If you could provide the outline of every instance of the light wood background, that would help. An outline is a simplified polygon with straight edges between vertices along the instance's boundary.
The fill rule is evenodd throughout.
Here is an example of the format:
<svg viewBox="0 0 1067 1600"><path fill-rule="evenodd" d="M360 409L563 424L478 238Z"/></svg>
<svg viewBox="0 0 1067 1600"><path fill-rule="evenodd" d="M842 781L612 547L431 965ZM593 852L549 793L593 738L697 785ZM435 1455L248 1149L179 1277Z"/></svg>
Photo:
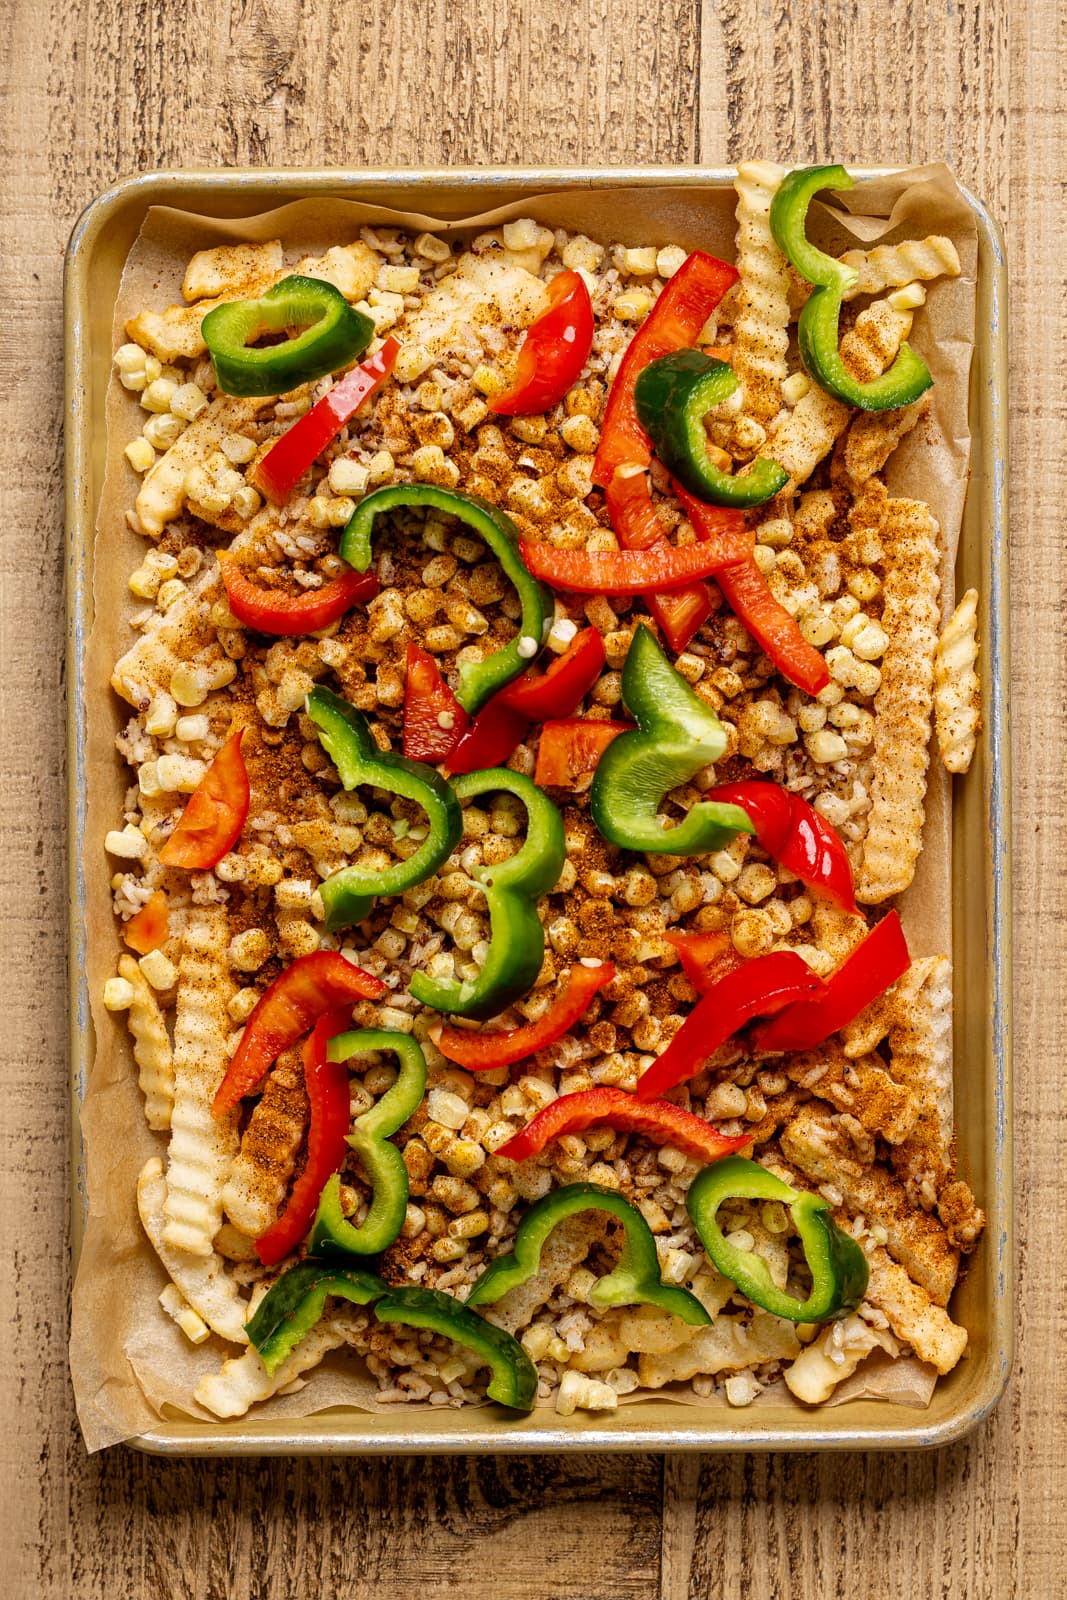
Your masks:
<svg viewBox="0 0 1067 1600"><path fill-rule="evenodd" d="M457 1596L489 1586L500 1600L655 1600L991 1597L1063 1595L1065 1366L1063 1258L1067 928L1064 899L1064 432L1067 386L1063 269L1067 12L1054 0L438 0L0 0L0 182L5 306L0 329L0 517L2 1038L0 1217L4 1415L0 1440L0 1591L19 1600L128 1600ZM1019 1356L1010 1391L993 1420L965 1444L932 1455L342 1462L164 1463L121 1448L87 1460L74 1419L66 1370L68 1271L61 489L61 259L69 228L84 203L121 173L177 165L720 162L756 153L783 159L905 162L944 157L1009 226L1013 286L1014 670Z"/></svg>

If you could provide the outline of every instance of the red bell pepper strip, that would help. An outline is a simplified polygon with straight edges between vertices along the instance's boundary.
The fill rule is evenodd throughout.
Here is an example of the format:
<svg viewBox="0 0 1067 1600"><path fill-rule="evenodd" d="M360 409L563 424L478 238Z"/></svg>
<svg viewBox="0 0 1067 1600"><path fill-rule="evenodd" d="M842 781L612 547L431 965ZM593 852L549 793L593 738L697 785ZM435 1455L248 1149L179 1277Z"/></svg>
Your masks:
<svg viewBox="0 0 1067 1600"><path fill-rule="evenodd" d="M678 350L694 346L709 316L738 277L737 269L701 251L694 251L670 279L644 323L628 345L609 394L591 481L606 489L619 466L630 463L647 466L653 457L650 442L638 419L633 392L638 373L653 360Z"/></svg>
<svg viewBox="0 0 1067 1600"><path fill-rule="evenodd" d="M553 660L543 674L530 668L504 688L495 698L502 704L527 716L530 720L539 721L570 716L598 679L606 660L602 636L595 627L587 627L576 634L563 654Z"/></svg>
<svg viewBox="0 0 1067 1600"><path fill-rule="evenodd" d="M623 550L642 550L665 539L665 532L653 506L647 474L644 469L624 466L617 470L605 493L607 507L615 533ZM685 648L712 611L711 597L706 583L698 582L664 594L649 593L644 597L650 612L661 628L671 648L678 654Z"/></svg>
<svg viewBox="0 0 1067 1600"><path fill-rule="evenodd" d="M351 964L337 952L322 950L298 958L265 989L248 1019L240 1041L213 1101L212 1114L219 1119L235 1106L243 1096L253 1091L282 1051L292 1045L327 1012L343 1004L382 997L387 987L378 979Z"/></svg>
<svg viewBox="0 0 1067 1600"><path fill-rule="evenodd" d="M436 765L446 760L459 742L467 726L468 717L444 679L433 657L413 642L409 642L407 650L403 729L403 754L406 758Z"/></svg>
<svg viewBox="0 0 1067 1600"><path fill-rule="evenodd" d="M590 967L578 963L571 967L566 987L546 1013L534 1022L509 1031L487 1032L483 1030L475 1032L444 1026L436 1039L437 1046L445 1056L472 1072L495 1070L526 1058L556 1042L584 1015L593 996L613 980L616 970L610 961Z"/></svg>
<svg viewBox="0 0 1067 1600"><path fill-rule="evenodd" d="M746 529L744 511L707 505L692 497L682 486L674 482L674 489L700 540L729 538L732 553L714 575L723 597L762 650L787 679L813 696L828 685L831 678L823 656L804 639L796 620L776 600L754 560L752 531Z"/></svg>
<svg viewBox="0 0 1067 1600"><path fill-rule="evenodd" d="M571 718L544 723L542 728L538 747L534 780L539 787L551 786L573 788L580 778L592 774L604 750L619 734L632 731L634 724L620 721L599 721L586 718Z"/></svg>
<svg viewBox="0 0 1067 1600"><path fill-rule="evenodd" d="M477 716L448 759L448 771L454 775L505 764L526 735L531 722L571 715L596 681L605 664L604 645L598 629L590 627L579 632L562 655L543 673L531 668L494 696Z"/></svg>
<svg viewBox="0 0 1067 1600"><path fill-rule="evenodd" d="M456 776L505 764L525 737L530 725L528 717L501 704L499 694L491 700L466 728L446 761L445 770L449 776Z"/></svg>
<svg viewBox="0 0 1067 1600"><path fill-rule="evenodd" d="M684 973L700 992L707 993L725 974L738 969L745 961L736 951L728 935L724 933L687 933L667 930L662 937L678 951Z"/></svg>
<svg viewBox="0 0 1067 1600"><path fill-rule="evenodd" d="M580 274L574 271L565 271L556 275L548 285L549 306L528 328L518 354L515 380L508 389L492 397L488 403L491 411L508 416L540 414L556 406L578 379L590 353L594 332L594 318L588 289Z"/></svg>
<svg viewBox="0 0 1067 1600"><path fill-rule="evenodd" d="M674 589L688 584L692 578L717 574L736 557L736 546L699 544L677 547L664 543L639 551L594 551L558 548L547 543L523 540L521 544L522 557L530 572L555 588L580 593L624 595L636 595L655 588Z"/></svg>
<svg viewBox="0 0 1067 1600"><path fill-rule="evenodd" d="M228 853L239 838L248 814L250 799L250 784L241 751L244 728L228 739L215 756L196 789L190 796L179 822L159 852L162 864L203 871L213 867Z"/></svg>
<svg viewBox="0 0 1067 1600"><path fill-rule="evenodd" d="M671 1145L697 1160L709 1163L751 1144L750 1135L728 1137L699 1116L667 1101L640 1102L634 1095L611 1085L560 1096L536 1115L524 1129L495 1152L519 1163L541 1152L552 1139L596 1125L640 1134L657 1143Z"/></svg>
<svg viewBox="0 0 1067 1600"><path fill-rule="evenodd" d="M804 1050L814 1048L847 1024L903 975L910 967L910 958L898 914L894 909L873 928L839 968L826 981L826 993L819 997L791 1005L771 1021L754 1030L751 1039L753 1048L760 1051Z"/></svg>
<svg viewBox="0 0 1067 1600"><path fill-rule="evenodd" d="M140 911L121 926L121 934L125 943L140 955L144 955L162 947L169 939L169 911L166 895L160 890L156 890Z"/></svg>
<svg viewBox="0 0 1067 1600"><path fill-rule="evenodd" d="M283 502L297 481L355 413L381 386L391 372L400 348L396 339L389 336L379 351L348 373L279 439L253 468L249 476L257 488L274 502Z"/></svg>
<svg viewBox="0 0 1067 1600"><path fill-rule="evenodd" d="M288 637L315 632L337 621L356 604L370 600L378 591L379 585L374 573L361 574L348 567L322 587L295 595L276 589L257 586L244 575L236 558L227 552L219 552L218 559L230 610L245 625L265 634Z"/></svg>
<svg viewBox="0 0 1067 1600"><path fill-rule="evenodd" d="M665 1051L643 1075L637 1085L637 1096L643 1101L658 1096L697 1074L711 1055L753 1017L770 1015L795 1001L825 992L825 985L800 956L790 951L771 953L745 962L741 967L718 980L694 1008Z"/></svg>
<svg viewBox="0 0 1067 1600"><path fill-rule="evenodd" d="M852 867L843 843L836 832L807 801L770 782L755 780L717 786L708 793L708 798L737 805L746 811L754 825L758 842L776 860L809 887L846 911L856 912Z"/></svg>
<svg viewBox="0 0 1067 1600"><path fill-rule="evenodd" d="M287 1204L277 1220L256 1241L256 1251L262 1263L272 1266L289 1254L309 1232L322 1190L329 1178L341 1168L347 1149L346 1141L351 1119L349 1081L346 1064L327 1061L326 1047L330 1039L345 1031L350 1021L350 1012L340 1008L321 1017L303 1047L304 1080L310 1109L306 1164L293 1186Z"/></svg>

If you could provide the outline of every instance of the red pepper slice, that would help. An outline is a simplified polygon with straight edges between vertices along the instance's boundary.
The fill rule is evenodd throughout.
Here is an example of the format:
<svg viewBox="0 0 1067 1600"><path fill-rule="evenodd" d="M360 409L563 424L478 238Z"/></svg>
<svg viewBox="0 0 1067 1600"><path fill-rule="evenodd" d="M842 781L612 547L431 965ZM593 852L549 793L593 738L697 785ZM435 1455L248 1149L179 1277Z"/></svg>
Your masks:
<svg viewBox="0 0 1067 1600"><path fill-rule="evenodd" d="M809 887L846 911L856 912L852 869L843 843L836 832L807 801L770 782L755 780L717 786L708 792L707 798L737 805L746 811L755 826L757 840L768 853Z"/></svg>
<svg viewBox="0 0 1067 1600"><path fill-rule="evenodd" d="M650 442L638 419L632 391L639 372L652 361L677 350L694 346L708 317L739 276L737 269L702 251L694 251L670 279L644 323L628 345L609 394L591 481L606 489L619 466L630 463L648 466L652 455Z"/></svg>
<svg viewBox="0 0 1067 1600"><path fill-rule="evenodd" d="M445 763L450 777L505 764L525 737L530 725L526 716L503 705L498 694L487 703L465 730Z"/></svg>
<svg viewBox="0 0 1067 1600"><path fill-rule="evenodd" d="M377 353L349 372L278 440L253 468L249 476L259 490L276 503L284 501L295 484L315 459L333 440L353 415L381 386L391 372L400 348L396 339L390 335Z"/></svg>
<svg viewBox="0 0 1067 1600"><path fill-rule="evenodd" d="M160 890L156 890L140 911L121 926L121 934L125 943L139 954L144 955L162 947L169 939L169 910L166 895Z"/></svg>
<svg viewBox="0 0 1067 1600"><path fill-rule="evenodd" d="M667 930L662 937L677 950L685 974L699 991L706 993L726 974L737 969L744 964L744 958L738 955L728 935L724 933L686 933Z"/></svg>
<svg viewBox="0 0 1067 1600"><path fill-rule="evenodd" d="M691 579L716 574L736 558L736 545L695 544L678 548L664 543L639 551L595 551L559 548L546 543L522 540L521 555L532 575L549 583L552 587L577 593L635 595L657 588L673 589L690 583Z"/></svg>
<svg viewBox="0 0 1067 1600"><path fill-rule="evenodd" d="M579 1132L593 1125L606 1125L621 1131L638 1133L660 1144L669 1144L697 1160L707 1163L737 1151L752 1142L748 1134L729 1138L699 1116L667 1101L640 1102L635 1095L609 1085L558 1097L534 1117L524 1129L495 1152L519 1163L541 1152L551 1140L570 1132Z"/></svg>
<svg viewBox="0 0 1067 1600"><path fill-rule="evenodd" d="M244 575L236 558L227 552L219 552L218 559L230 610L244 624L266 634L289 637L315 632L337 621L356 604L370 600L378 591L379 585L374 573L361 574L347 566L340 574L320 588L293 595L280 590L256 586Z"/></svg>
<svg viewBox="0 0 1067 1600"><path fill-rule="evenodd" d="M468 717L444 679L433 657L410 641L407 650L403 730L403 755L409 759L436 764L445 761L459 742L467 726Z"/></svg>
<svg viewBox="0 0 1067 1600"><path fill-rule="evenodd" d="M445 1056L472 1072L495 1070L531 1056L560 1039L584 1014L594 994L613 980L616 970L610 961L591 967L576 963L570 970L566 987L546 1013L534 1022L509 1031L491 1032L474 1032L443 1026L435 1042Z"/></svg>
<svg viewBox="0 0 1067 1600"><path fill-rule="evenodd" d="M255 1242L260 1261L269 1266L280 1261L298 1245L310 1229L322 1190L330 1177L341 1168L347 1148L346 1141L351 1119L349 1081L346 1064L327 1061L326 1050L328 1041L345 1030L350 1020L350 1011L334 1010L319 1019L303 1048L304 1079L310 1110L306 1163L292 1188L288 1202L276 1221Z"/></svg>
<svg viewBox="0 0 1067 1600"><path fill-rule="evenodd" d="M763 651L786 678L814 696L831 681L824 658L804 638L795 619L777 602L754 560L752 531L745 529L744 511L712 506L699 502L675 481L673 487L700 540L731 536L731 546L736 550L714 575L724 598Z"/></svg>
<svg viewBox="0 0 1067 1600"><path fill-rule="evenodd" d="M164 865L205 871L218 863L238 840L248 814L250 799L249 779L241 751L244 729L240 729L225 742L211 763L186 805L180 820L160 851L159 858Z"/></svg>
<svg viewBox="0 0 1067 1600"><path fill-rule="evenodd" d="M800 956L788 951L774 952L745 962L741 967L718 980L696 1006L664 1052L639 1080L636 1093L642 1101L655 1097L696 1075L710 1056L753 1017L770 1015L795 1001L823 993L825 985Z"/></svg>
<svg viewBox="0 0 1067 1600"><path fill-rule="evenodd" d="M265 989L248 1020L239 1044L214 1099L212 1114L219 1119L257 1086L283 1049L290 1047L327 1012L347 1002L378 998L386 992L386 986L378 979L351 964L337 952L322 950L298 958Z"/></svg>
<svg viewBox="0 0 1067 1600"><path fill-rule="evenodd" d="M528 732L530 722L571 715L594 684L606 662L600 631L592 627L579 631L566 650L544 673L530 668L493 697L473 721L448 760L448 771L455 775L506 763Z"/></svg>
<svg viewBox="0 0 1067 1600"><path fill-rule="evenodd" d="M571 718L546 723L542 728L538 748L534 780L539 787L551 786L573 788L580 778L593 773L604 750L621 733L632 731L634 724L620 721L598 721L585 718Z"/></svg>
<svg viewBox="0 0 1067 1600"><path fill-rule="evenodd" d="M873 928L839 968L826 981L826 993L820 997L791 1005L772 1021L754 1030L751 1039L753 1048L760 1051L804 1050L814 1048L847 1024L903 975L910 967L910 958L898 914L894 909Z"/></svg>
<svg viewBox="0 0 1067 1600"><path fill-rule="evenodd" d="M578 272L565 271L556 275L548 285L549 301L547 309L530 324L518 354L515 381L508 389L491 398L488 403L493 412L506 416L541 414L557 404L578 379L590 353L594 332L594 319L588 288Z"/></svg>
<svg viewBox="0 0 1067 1600"><path fill-rule="evenodd" d="M624 467L616 471L606 490L606 503L615 533L623 550L643 550L665 539L665 533L653 506L647 474L644 470ZM697 583L663 594L650 593L644 597L650 612L661 628L671 648L677 653L684 650L702 624L711 615L712 603L706 583Z"/></svg>
<svg viewBox="0 0 1067 1600"><path fill-rule="evenodd" d="M495 697L500 703L536 721L570 716L596 682L605 665L606 659L602 636L595 627L587 627L576 634L563 654L551 663L543 674L530 668L508 685Z"/></svg>

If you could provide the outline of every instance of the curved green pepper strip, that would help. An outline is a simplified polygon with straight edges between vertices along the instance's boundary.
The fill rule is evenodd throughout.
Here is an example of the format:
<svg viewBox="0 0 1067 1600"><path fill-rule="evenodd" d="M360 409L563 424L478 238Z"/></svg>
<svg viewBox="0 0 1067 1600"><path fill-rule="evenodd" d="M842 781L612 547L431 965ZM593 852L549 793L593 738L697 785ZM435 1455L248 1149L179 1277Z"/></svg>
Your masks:
<svg viewBox="0 0 1067 1600"><path fill-rule="evenodd" d="M521 609L519 633L513 641L481 662L461 662L456 697L467 714L474 715L490 698L528 667L543 645L554 616L554 603L550 591L531 575L520 556L518 530L506 513L479 497L421 483L391 485L375 491L361 500L343 532L338 554L359 572L366 572L372 559L372 532L378 516L401 507L431 508L455 517L485 541L518 593Z"/></svg>
<svg viewBox="0 0 1067 1600"><path fill-rule="evenodd" d="M258 1352L268 1374L274 1374L295 1347L320 1319L328 1296L338 1296L358 1305L366 1305L388 1292L388 1286L372 1274L356 1269L304 1261L282 1274L272 1286L245 1327L251 1342Z"/></svg>
<svg viewBox="0 0 1067 1600"><path fill-rule="evenodd" d="M566 1218L589 1209L607 1212L622 1224L624 1241L619 1261L612 1271L599 1279L589 1292L589 1302L599 1308L647 1303L676 1315L691 1326L707 1325L712 1320L701 1302L685 1288L663 1284L654 1237L642 1214L613 1189L581 1181L556 1190L539 1199L522 1218L516 1232L514 1252L494 1260L476 1280L467 1299L467 1305L490 1305L525 1282L539 1270L543 1248L553 1229Z"/></svg>
<svg viewBox="0 0 1067 1600"><path fill-rule="evenodd" d="M737 508L760 506L782 489L789 479L786 470L768 457L757 457L749 469L736 477L714 465L708 454L708 438L704 425L705 415L735 392L739 381L728 363L710 358L697 349L683 349L655 359L639 373L633 392L638 418L653 442L658 457L681 484L702 501Z"/></svg>
<svg viewBox="0 0 1067 1600"><path fill-rule="evenodd" d="M832 1221L827 1203L821 1196L795 1190L755 1162L732 1155L700 1172L688 1191L687 1208L708 1255L719 1272L734 1283L747 1298L770 1313L797 1323L813 1323L847 1315L859 1305L867 1288L869 1273L867 1260L859 1244ZM728 1242L715 1220L719 1206L731 1198L781 1201L787 1206L799 1236L812 1277L812 1290L803 1302L774 1285L766 1261L755 1252L739 1249Z"/></svg>
<svg viewBox="0 0 1067 1600"><path fill-rule="evenodd" d="M658 815L666 793L690 780L701 768L720 759L726 747L726 733L712 708L699 698L671 664L649 630L641 624L635 631L622 673L622 698L639 727L612 740L598 762L590 795L590 811L596 826L605 839L622 847L646 853L702 854L718 850L737 833L755 831L746 811L735 805L705 801L692 805L682 823L667 829Z"/></svg>
<svg viewBox="0 0 1067 1600"><path fill-rule="evenodd" d="M321 744L334 763L346 791L367 784L415 801L425 811L430 829L413 856L378 873L352 865L329 876L321 886L328 931L360 923L370 912L376 897L395 895L423 881L447 859L462 835L462 815L452 787L431 766L379 749L364 716L338 695L318 684L307 696L306 713L317 724Z"/></svg>
<svg viewBox="0 0 1067 1600"><path fill-rule="evenodd" d="M489 953L477 979L472 982L434 980L419 972L412 977L408 991L423 1004L442 1012L482 1020L497 1014L532 989L544 958L544 931L535 905L538 897L549 892L558 881L566 856L563 822L558 809L529 778L505 768L493 768L468 773L452 780L455 795L462 800L500 789L521 799L527 810L527 838L517 854L498 864L473 868L472 875L483 887L490 915L491 933Z"/></svg>
<svg viewBox="0 0 1067 1600"><path fill-rule="evenodd" d="M901 344L893 365L877 379L863 384L848 374L839 351L839 325L844 293L858 281L856 271L816 248L805 235L806 217L811 200L822 189L848 190L854 187L853 180L841 165L798 168L787 175L771 200L770 223L776 243L794 267L815 287L800 315L797 331L801 358L807 373L821 388L844 403L869 411L901 407L917 399L933 382L928 366L907 342Z"/></svg>
<svg viewBox="0 0 1067 1600"><path fill-rule="evenodd" d="M531 1410L536 1397L538 1382L537 1371L525 1350L511 1334L485 1321L452 1296L437 1290L407 1287L390 1290L375 1306L377 1321L432 1330L475 1352L491 1370L492 1378L486 1392L489 1398L517 1410Z"/></svg>
<svg viewBox="0 0 1067 1600"><path fill-rule="evenodd" d="M231 301L218 305L204 317L201 327L220 390L231 395L255 396L282 394L348 365L366 349L374 335L374 321L350 306L343 296L329 281L293 274L277 282L259 298ZM281 333L290 327L302 327L305 331L281 343L255 348L253 342L264 335Z"/></svg>
<svg viewBox="0 0 1067 1600"><path fill-rule="evenodd" d="M395 1053L400 1063L398 1078L370 1110L355 1119L347 1142L360 1158L372 1184L372 1197L366 1218L357 1226L346 1220L341 1209L339 1173L329 1179L322 1193L308 1244L310 1256L325 1257L348 1254L371 1255L385 1250L396 1238L404 1221L409 1194L408 1172L399 1149L388 1141L418 1108L426 1088L426 1059L417 1041L408 1035L391 1030L358 1030L334 1037L327 1046L328 1060L341 1063L356 1055L386 1051Z"/></svg>

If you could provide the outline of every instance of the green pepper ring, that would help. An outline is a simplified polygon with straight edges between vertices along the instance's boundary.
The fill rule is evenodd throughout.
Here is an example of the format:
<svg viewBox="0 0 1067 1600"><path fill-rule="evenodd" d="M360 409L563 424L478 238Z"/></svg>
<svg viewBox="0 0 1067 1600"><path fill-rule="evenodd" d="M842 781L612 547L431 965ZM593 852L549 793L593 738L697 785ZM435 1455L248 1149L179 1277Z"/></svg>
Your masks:
<svg viewBox="0 0 1067 1600"><path fill-rule="evenodd" d="M201 332L209 351L219 388L225 393L245 397L282 394L348 365L366 349L374 335L374 321L352 308L341 293L326 280L290 274L257 298L224 302L204 316ZM268 333L279 333L292 326L302 326L304 331L283 343L255 349L249 342Z"/></svg>
<svg viewBox="0 0 1067 1600"><path fill-rule="evenodd" d="M816 1323L849 1314L860 1304L867 1287L870 1269L860 1245L833 1222L827 1202L819 1195L797 1191L757 1163L738 1156L729 1156L698 1174L687 1194L687 1210L714 1266L756 1304L772 1314L797 1323ZM812 1293L802 1302L773 1284L766 1261L754 1252L730 1245L717 1224L718 1206L732 1198L777 1200L786 1205L799 1235L813 1279Z"/></svg>
<svg viewBox="0 0 1067 1600"><path fill-rule="evenodd" d="M697 349L684 349L659 357L643 369L635 382L634 397L639 421L650 436L661 461L681 484L702 501L737 508L760 506L780 491L788 481L788 472L769 457L758 456L748 470L735 477L714 465L708 454L708 441L703 418L737 390L738 379L728 363L710 358Z"/></svg>
<svg viewBox="0 0 1067 1600"><path fill-rule="evenodd" d="M769 221L775 240L792 265L815 287L802 310L798 324L799 350L805 370L822 389L847 405L870 411L894 409L915 401L934 381L923 359L904 341L891 367L875 380L864 384L849 376L839 351L839 325L844 293L858 280L856 272L818 249L806 236L806 219L811 200L822 188L853 189L854 181L841 165L798 168L787 175L773 197Z"/></svg>

